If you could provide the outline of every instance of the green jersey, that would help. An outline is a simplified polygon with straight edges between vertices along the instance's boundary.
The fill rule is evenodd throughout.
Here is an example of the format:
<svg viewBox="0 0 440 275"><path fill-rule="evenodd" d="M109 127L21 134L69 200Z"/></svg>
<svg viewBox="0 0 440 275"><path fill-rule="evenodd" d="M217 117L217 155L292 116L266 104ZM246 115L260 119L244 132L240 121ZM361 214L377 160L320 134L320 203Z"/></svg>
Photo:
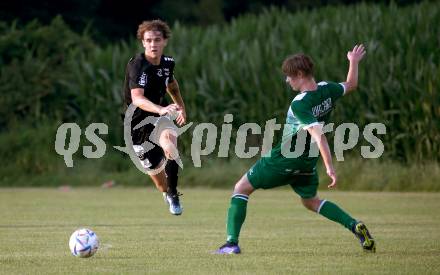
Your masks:
<svg viewBox="0 0 440 275"><path fill-rule="evenodd" d="M316 91L306 91L299 94L293 99L287 113L286 124L284 128L282 140L276 147L271 150L270 155L265 156L261 160L266 167L268 166L281 173L289 174L307 171L313 172L320 152L317 152L313 155L311 151L311 136L305 129L323 123L328 123L331 113L335 106L336 101L344 94L345 89L342 83L324 82L320 82Z"/></svg>

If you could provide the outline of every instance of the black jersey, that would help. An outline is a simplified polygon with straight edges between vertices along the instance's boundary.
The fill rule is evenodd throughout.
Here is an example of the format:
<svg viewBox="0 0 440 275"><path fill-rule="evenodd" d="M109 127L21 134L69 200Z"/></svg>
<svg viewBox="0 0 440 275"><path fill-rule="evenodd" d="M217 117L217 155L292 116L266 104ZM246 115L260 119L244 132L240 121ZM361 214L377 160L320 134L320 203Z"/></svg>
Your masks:
<svg viewBox="0 0 440 275"><path fill-rule="evenodd" d="M175 63L172 57L162 55L159 65L153 65L146 59L144 53L141 53L130 59L126 68L124 88L124 95L125 103L127 107L132 103L131 93L131 89L140 88L144 90L144 96L149 100L155 104L162 106L168 105L164 97L166 92L166 88L168 84L174 81L173 74ZM159 114L147 112L139 108L136 108L133 114L131 122L131 129L133 144L141 144L148 137L150 132L154 129L154 126L148 124L141 128L136 130L133 129L137 125L145 118L149 116L159 116Z"/></svg>
<svg viewBox="0 0 440 275"><path fill-rule="evenodd" d="M128 107L132 102L131 93L131 89L138 88L144 89L144 96L152 102L158 105L164 106L167 104L164 100L167 85L173 81L174 81L173 74L175 63L172 57L162 55L159 65L153 65L146 59L144 53L141 53L130 59L126 68L124 88L124 93L125 103ZM158 114L149 113L138 108L133 115L145 117L153 115L158 117Z"/></svg>

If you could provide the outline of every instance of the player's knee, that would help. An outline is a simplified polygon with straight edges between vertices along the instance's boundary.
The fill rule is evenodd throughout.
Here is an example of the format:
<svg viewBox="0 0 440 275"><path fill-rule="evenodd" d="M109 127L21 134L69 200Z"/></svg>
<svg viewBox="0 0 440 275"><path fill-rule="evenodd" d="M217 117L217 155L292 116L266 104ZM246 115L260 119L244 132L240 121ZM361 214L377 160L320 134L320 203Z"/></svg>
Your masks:
<svg viewBox="0 0 440 275"><path fill-rule="evenodd" d="M237 182L234 187L234 193L249 195L254 191L254 189L247 179L248 178L243 178L247 176L245 176Z"/></svg>
<svg viewBox="0 0 440 275"><path fill-rule="evenodd" d="M174 160L178 159L178 155L179 156L177 148L172 145L166 145L162 147L162 148L164 152L165 157L169 160Z"/></svg>
<svg viewBox="0 0 440 275"><path fill-rule="evenodd" d="M174 160L178 158L178 152L177 147L173 143L168 140L163 140L165 141L161 142L161 146L164 152L165 157L170 160Z"/></svg>
<svg viewBox="0 0 440 275"><path fill-rule="evenodd" d="M170 129L164 129L160 134L159 142L162 143L169 143L176 144L177 142L177 134L174 130Z"/></svg>
<svg viewBox="0 0 440 275"><path fill-rule="evenodd" d="M166 130L161 134L160 140L160 144L164 152L164 154L167 159L174 160L178 158L179 154L178 154L176 138L174 134L170 131Z"/></svg>
<svg viewBox="0 0 440 275"><path fill-rule="evenodd" d="M301 200L304 207L311 211L316 212L319 206L320 200L316 198L311 198L313 199L303 199Z"/></svg>

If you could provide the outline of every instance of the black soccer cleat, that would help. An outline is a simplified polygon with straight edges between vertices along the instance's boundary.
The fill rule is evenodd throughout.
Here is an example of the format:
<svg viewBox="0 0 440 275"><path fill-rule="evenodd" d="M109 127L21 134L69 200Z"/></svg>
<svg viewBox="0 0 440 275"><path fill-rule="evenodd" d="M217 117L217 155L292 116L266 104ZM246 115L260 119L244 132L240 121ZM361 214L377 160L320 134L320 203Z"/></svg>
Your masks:
<svg viewBox="0 0 440 275"><path fill-rule="evenodd" d="M358 222L353 226L352 231L359 240L364 251L373 253L376 252L376 243L375 241L369 232L365 224L361 222Z"/></svg>

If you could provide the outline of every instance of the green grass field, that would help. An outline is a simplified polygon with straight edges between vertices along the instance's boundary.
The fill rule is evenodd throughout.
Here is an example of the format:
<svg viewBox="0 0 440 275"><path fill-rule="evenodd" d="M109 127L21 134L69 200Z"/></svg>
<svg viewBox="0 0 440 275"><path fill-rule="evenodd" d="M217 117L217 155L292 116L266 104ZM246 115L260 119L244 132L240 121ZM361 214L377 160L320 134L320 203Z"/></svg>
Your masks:
<svg viewBox="0 0 440 275"><path fill-rule="evenodd" d="M295 194L286 188L256 192L250 200L247 219L242 231L241 243L243 255L210 255L212 251L224 242L225 232L225 217L231 190L201 189L183 189L184 214L178 218L169 214L160 193L150 188L116 188L110 189L84 188L64 192L56 189L0 189L0 274L40 274L111 273L120 274L143 273L190 274L328 274L347 273L440 274L440 193L417 193L323 192L321 196L336 202L355 216L365 221L376 238L378 245L376 254L365 254L350 232L340 226L304 209ZM101 240L101 248L93 258L81 259L72 256L68 248L68 240L71 233L79 227L89 227L97 233Z"/></svg>

